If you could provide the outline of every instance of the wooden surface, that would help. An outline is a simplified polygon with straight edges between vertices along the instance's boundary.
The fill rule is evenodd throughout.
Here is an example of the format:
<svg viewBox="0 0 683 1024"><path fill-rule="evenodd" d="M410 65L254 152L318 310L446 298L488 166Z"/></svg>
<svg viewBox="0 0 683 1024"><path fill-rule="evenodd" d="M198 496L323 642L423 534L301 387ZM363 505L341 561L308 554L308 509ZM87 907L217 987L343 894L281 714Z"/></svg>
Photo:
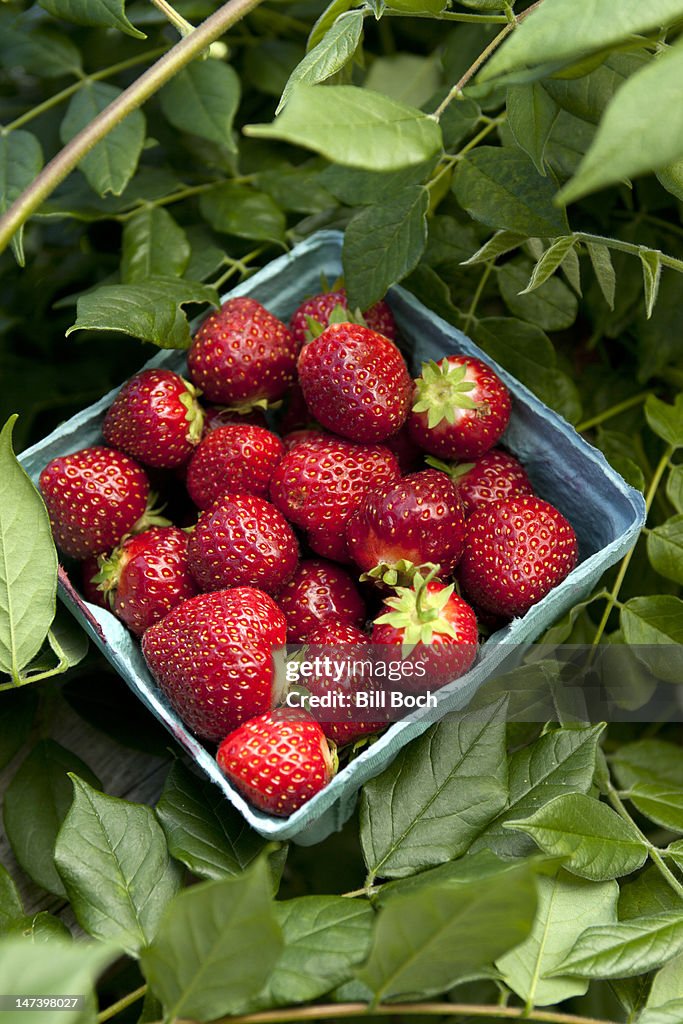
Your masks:
<svg viewBox="0 0 683 1024"><path fill-rule="evenodd" d="M138 802L155 803L161 792L170 764L169 759L128 748L109 738L106 734L90 725L72 710L65 701L58 701L49 736L80 757L101 780L104 791L110 795ZM62 898L47 893L30 880L16 862L4 830L0 824L0 861L11 874L19 890L27 914L47 910L60 916L75 934L78 930L69 907ZM32 745L26 744L0 774L0 799Z"/></svg>

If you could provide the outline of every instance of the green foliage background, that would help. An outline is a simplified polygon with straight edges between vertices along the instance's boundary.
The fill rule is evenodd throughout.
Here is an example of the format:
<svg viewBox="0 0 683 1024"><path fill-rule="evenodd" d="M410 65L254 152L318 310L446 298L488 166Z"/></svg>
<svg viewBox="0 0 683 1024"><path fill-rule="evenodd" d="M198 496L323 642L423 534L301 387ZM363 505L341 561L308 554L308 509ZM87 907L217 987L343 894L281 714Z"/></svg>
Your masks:
<svg viewBox="0 0 683 1024"><path fill-rule="evenodd" d="M52 710L65 700L124 744L167 748L68 620L53 619L56 566L44 515L11 453L24 447L129 375L158 347L187 347L190 319L227 288L320 227L344 229L344 272L352 304L365 309L398 280L460 329L587 435L647 498L648 525L636 547L548 636L554 643L669 645L683 641L683 467L683 301L683 103L683 0L544 0L539 4L468 0L445 11L441 0L333 0L266 0L106 136L41 206L0 259L0 422L19 412L0 437L0 669L0 768L15 760L4 803L4 824L20 871L63 902L92 941L75 956L68 928L50 913L26 916L11 876L0 866L0 992L90 991L110 964L98 994L126 1020L136 1020L146 984L141 1021L243 1014L319 1001L319 1018L334 1018L337 1002L406 1004L393 1015L531 1019L559 1022L562 1011L586 1020L671 1024L683 1019L683 756L676 726L578 726L562 716L541 729L487 695L478 714L436 725L364 789L358 816L338 835L310 850L265 844L205 785L176 761L156 809L106 795L88 766L48 736ZM44 0L0 7L0 211L5 211L49 159L178 38L160 4L118 0ZM186 0L169 16L184 32L213 13L205 0ZM43 1021L95 1020L94 1001L83 1012L46 1011ZM647 698L648 665L642 668L629 706Z"/></svg>

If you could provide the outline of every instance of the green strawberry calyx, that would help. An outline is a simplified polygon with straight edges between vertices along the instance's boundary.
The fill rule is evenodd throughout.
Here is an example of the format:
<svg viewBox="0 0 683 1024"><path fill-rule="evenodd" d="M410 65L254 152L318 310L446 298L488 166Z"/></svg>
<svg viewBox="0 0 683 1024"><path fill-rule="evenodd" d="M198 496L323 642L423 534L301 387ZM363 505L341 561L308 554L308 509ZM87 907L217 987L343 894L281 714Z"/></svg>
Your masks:
<svg viewBox="0 0 683 1024"><path fill-rule="evenodd" d="M167 527L172 525L171 521L167 518L161 515L165 505L161 505L157 506L158 495L150 491L146 508L142 515L123 538L120 543L122 543L129 535L141 533L153 526Z"/></svg>
<svg viewBox="0 0 683 1024"><path fill-rule="evenodd" d="M438 564L427 562L418 565L408 559L400 559L393 562L381 562L368 571L363 573L360 577L360 582L371 582L394 588L399 587L410 587L417 574L433 579L441 568Z"/></svg>
<svg viewBox="0 0 683 1024"><path fill-rule="evenodd" d="M435 634L441 634L457 640L457 633L446 617L442 614L455 589L454 583L436 591L427 588L428 579L417 573L414 578L412 587L396 587L396 596L385 599L385 605L392 610L375 619L376 624L387 624L403 632L405 645L431 644Z"/></svg>
<svg viewBox="0 0 683 1024"><path fill-rule="evenodd" d="M443 359L439 364L432 360L423 364L421 374L415 382L415 392L416 400L413 406L413 413L427 412L429 429L435 427L444 420L453 425L460 409L484 411L484 403L476 403L468 393L477 387L475 381L466 380L467 365L454 365Z"/></svg>
<svg viewBox="0 0 683 1024"><path fill-rule="evenodd" d="M425 462L431 467L447 474L454 482L465 476L474 466L475 462L455 463L448 463L429 455L425 457Z"/></svg>
<svg viewBox="0 0 683 1024"><path fill-rule="evenodd" d="M179 396L179 400L186 410L185 418L188 425L186 440L193 445L197 445L202 438L204 425L204 413L198 401L201 392L191 383L184 378L181 378L186 389L184 393Z"/></svg>

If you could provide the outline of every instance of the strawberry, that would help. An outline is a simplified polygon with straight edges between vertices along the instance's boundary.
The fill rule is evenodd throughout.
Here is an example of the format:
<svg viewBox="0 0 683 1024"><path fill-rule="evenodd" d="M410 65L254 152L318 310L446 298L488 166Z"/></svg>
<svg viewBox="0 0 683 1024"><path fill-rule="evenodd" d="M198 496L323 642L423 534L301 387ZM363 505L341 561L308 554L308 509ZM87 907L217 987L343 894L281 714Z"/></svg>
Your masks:
<svg viewBox="0 0 683 1024"><path fill-rule="evenodd" d="M469 598L484 610L508 618L521 616L567 576L577 562L577 540L573 528L561 513L549 503L534 497L515 497L480 507L467 521L467 546L459 567L459 579Z"/></svg>
<svg viewBox="0 0 683 1024"><path fill-rule="evenodd" d="M429 362L423 365L422 372L415 382L414 403L408 419L409 430L417 444L431 454L447 458L464 459L477 459L497 442L505 430L510 419L511 401L508 390L492 369L477 358L451 354L438 362Z"/></svg>
<svg viewBox="0 0 683 1024"><path fill-rule="evenodd" d="M103 435L108 444L125 452L146 465L158 468L176 468L186 463L203 432L203 413L197 401L198 391L179 375L167 369L148 369L135 374L121 389L106 414L102 428Z"/></svg>
<svg viewBox="0 0 683 1024"><path fill-rule="evenodd" d="M350 556L357 565L372 578L393 586L419 566L437 567L442 579L451 575L463 551L465 539L465 518L457 489L446 474L430 468L370 489L359 507L349 518L346 525L346 540Z"/></svg>
<svg viewBox="0 0 683 1024"><path fill-rule="evenodd" d="M322 439L329 439L334 436L320 428L314 427L309 427L290 431L282 436L282 441L287 451L291 450L294 446L304 441L316 441Z"/></svg>
<svg viewBox="0 0 683 1024"><path fill-rule="evenodd" d="M265 813L284 817L290 815L326 786L337 770L336 755L326 739L319 724L305 713L292 710L280 709L252 718L225 738L218 748L217 761L220 769L250 803Z"/></svg>
<svg viewBox="0 0 683 1024"><path fill-rule="evenodd" d="M402 673L401 690L410 693L418 693L443 686L468 670L476 657L477 645L477 623L473 609L454 592L454 584L447 586L436 580L422 577L417 573L411 587L397 587L394 596L387 597L384 602L385 611L375 619L371 637L371 643L390 645L385 658L392 660L391 647L407 645L410 649L405 661L412 669Z"/></svg>
<svg viewBox="0 0 683 1024"><path fill-rule="evenodd" d="M379 445L363 445L336 438L322 438L300 443L290 450L274 471L270 491L271 500L291 522L307 531L309 542L317 553L343 561L349 558L343 533L348 516L357 508L368 489L398 478L400 473L396 459L388 449Z"/></svg>
<svg viewBox="0 0 683 1024"><path fill-rule="evenodd" d="M406 421L399 431L388 438L382 443L393 452L397 459L402 473L407 474L418 470L423 467L423 461L424 453L411 436Z"/></svg>
<svg viewBox="0 0 683 1024"><path fill-rule="evenodd" d="M194 337L188 356L188 365L191 378L209 402L246 408L281 397L294 379L298 346L286 326L254 299L241 297L228 300L217 313L212 314L204 321Z"/></svg>
<svg viewBox="0 0 683 1024"><path fill-rule="evenodd" d="M287 643L296 643L302 641L310 631L328 619L354 626L361 626L365 616L365 606L351 575L340 566L322 559L307 559L300 562L292 578L276 593L276 599L287 620Z"/></svg>
<svg viewBox="0 0 683 1024"><path fill-rule="evenodd" d="M262 591L249 587L237 587L229 590L197 595L176 606L171 612L145 632L142 639L142 651L152 674L163 693L191 731L201 738L217 742L247 719L268 711L275 702L272 648L285 644L286 626L284 617L272 599Z"/></svg>
<svg viewBox="0 0 683 1024"><path fill-rule="evenodd" d="M268 592L275 591L293 576L298 560L298 544L292 528L278 509L262 498L245 493L228 493L219 498L212 507L201 513L188 545L188 563L192 575L202 590L207 591L239 586L254 586Z"/></svg>
<svg viewBox="0 0 683 1024"><path fill-rule="evenodd" d="M110 556L99 556L98 570L91 582L96 584L108 607L137 635L142 635L147 628L165 616L173 607L197 593L197 587L189 572L187 558L188 534L174 526L166 527L153 527L141 533L126 537Z"/></svg>
<svg viewBox="0 0 683 1024"><path fill-rule="evenodd" d="M332 619L328 619L307 635L304 655L308 660L329 658L330 664L329 669L323 661L317 674L303 680L304 687L312 695L319 698L331 694L341 694L350 707L312 708L311 712L320 723L326 736L340 746L353 742L363 736L374 733L385 726L387 722L365 720L355 707L356 695L362 692L373 690L372 665L369 652L370 638L354 626Z"/></svg>
<svg viewBox="0 0 683 1024"><path fill-rule="evenodd" d="M232 424L213 429L198 445L189 463L186 478L186 485L191 498L200 509L208 509L223 493L236 491L267 497L271 475L275 467L284 456L286 449L281 440L273 433L260 427L246 424Z"/></svg>
<svg viewBox="0 0 683 1024"><path fill-rule="evenodd" d="M81 573L81 591L85 600L101 608L106 608L107 604L104 593L99 589L99 585L93 580L99 572L98 556L90 556L80 563Z"/></svg>
<svg viewBox="0 0 683 1024"><path fill-rule="evenodd" d="M284 434L296 429L308 427L313 424L313 419L306 405L300 385L296 382L287 390L282 399L282 406L278 413L279 434Z"/></svg>
<svg viewBox="0 0 683 1024"><path fill-rule="evenodd" d="M136 527L146 511L150 491L148 478L141 466L126 454L104 446L95 446L50 460L40 475L40 487L49 513L54 540L64 553L80 560L113 549L124 535Z"/></svg>
<svg viewBox="0 0 683 1024"><path fill-rule="evenodd" d="M447 464L433 457L427 457L426 461L433 467L449 474L458 491L467 517L480 507L510 497L533 495L533 487L522 464L513 456L501 448L493 448L473 463Z"/></svg>
<svg viewBox="0 0 683 1024"><path fill-rule="evenodd" d="M384 336L361 325L338 323L330 326L318 337L306 344L301 351L297 364L300 384L308 407L316 420L329 430L358 442L374 442L384 440L398 431L405 421L409 411L412 389L409 373L402 355L398 348Z"/></svg>
<svg viewBox="0 0 683 1024"><path fill-rule="evenodd" d="M312 337L311 320L319 328L325 328L329 325L331 316L335 310L348 311L348 300L344 287L331 291L322 293L308 299L297 308L290 321L290 329L295 339L301 346ZM390 309L385 301L379 301L364 312L362 318L367 327L383 335L391 341L395 340L397 333L396 324Z"/></svg>

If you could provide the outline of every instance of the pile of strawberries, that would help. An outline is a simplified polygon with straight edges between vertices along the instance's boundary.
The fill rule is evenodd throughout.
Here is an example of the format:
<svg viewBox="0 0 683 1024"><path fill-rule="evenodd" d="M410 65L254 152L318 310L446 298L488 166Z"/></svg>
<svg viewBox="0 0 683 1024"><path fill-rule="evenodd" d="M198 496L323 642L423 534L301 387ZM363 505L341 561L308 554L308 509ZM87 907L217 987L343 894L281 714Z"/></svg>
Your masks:
<svg viewBox="0 0 683 1024"><path fill-rule="evenodd" d="M65 554L82 562L84 596L112 610L141 639L144 656L157 683L187 725L200 738L216 745L219 767L258 809L288 816L329 782L337 767L336 746L347 747L384 725L349 713L322 725L306 711L280 708L285 694L276 692L272 649L300 642L363 656L365 649L429 667L425 676L406 672L400 685L411 693L437 689L468 670L477 654L478 618L491 627L523 614L566 576L577 561L577 544L572 526L552 505L536 497L522 464L497 445L509 421L512 400L495 371L478 359L454 354L424 365L414 381L395 342L396 327L388 305L379 302L361 318L349 315L343 288L307 300L286 326L252 298L232 298L199 327L188 355L188 381L167 369L144 369L123 386L103 419L104 443L51 461L39 478L57 543ZM329 694L340 683L323 671L305 682L311 695ZM155 511L152 487L163 489L177 526ZM371 684L348 677L346 691Z"/></svg>

